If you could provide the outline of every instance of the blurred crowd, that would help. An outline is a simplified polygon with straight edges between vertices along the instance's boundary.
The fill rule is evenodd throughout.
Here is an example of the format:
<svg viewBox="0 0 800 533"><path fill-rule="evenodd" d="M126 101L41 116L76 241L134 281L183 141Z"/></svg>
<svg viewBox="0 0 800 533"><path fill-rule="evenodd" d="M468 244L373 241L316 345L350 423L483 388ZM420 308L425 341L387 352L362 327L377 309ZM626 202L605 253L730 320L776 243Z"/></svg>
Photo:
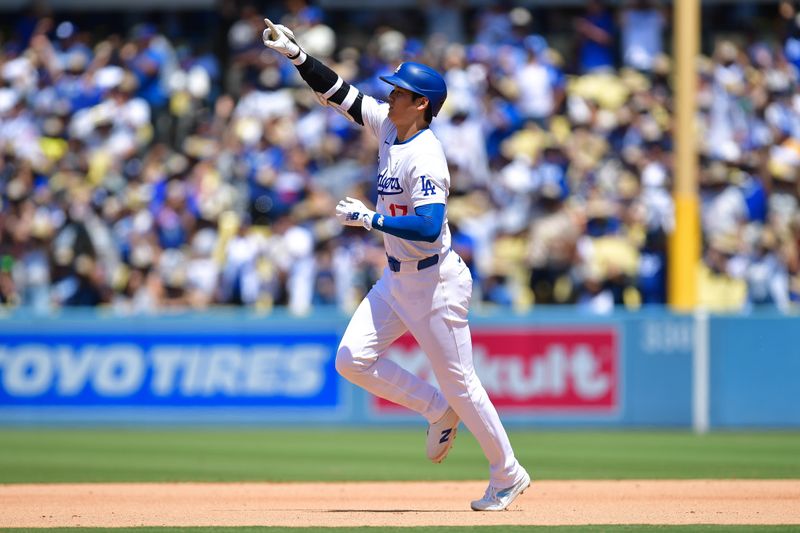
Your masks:
<svg viewBox="0 0 800 533"><path fill-rule="evenodd" d="M97 37L58 15L18 24L0 37L0 305L50 311L65 306L101 306L131 314L243 304L265 312L279 305L300 316L321 305L352 310L386 265L380 233L340 227L333 216L335 203L346 194L375 201L376 142L333 110L320 106L291 63L264 48L260 38L265 14L293 29L303 47L367 94L384 98L389 88L377 79L406 59L429 63L445 74L450 93L432 127L444 145L453 180L448 212L455 248L467 262L475 279L474 306L526 310L535 305L572 304L595 313L666 302L667 241L674 226L672 141L674 133L669 11L653 1L633 1L608 6L592 0L573 19L568 47L534 31L533 15L526 7L485 7L466 13L456 1L426 2L420 9L427 24L417 35L383 23L353 37L328 24L325 11L299 0L288 0L277 14L244 5L226 32L226 58L173 38L155 24L140 23L127 32ZM800 208L797 201L800 160L800 14L786 1L774 13L782 31L757 39L717 38L697 61L702 253L697 282L701 305L718 312L769 306L786 312L800 307Z"/></svg>

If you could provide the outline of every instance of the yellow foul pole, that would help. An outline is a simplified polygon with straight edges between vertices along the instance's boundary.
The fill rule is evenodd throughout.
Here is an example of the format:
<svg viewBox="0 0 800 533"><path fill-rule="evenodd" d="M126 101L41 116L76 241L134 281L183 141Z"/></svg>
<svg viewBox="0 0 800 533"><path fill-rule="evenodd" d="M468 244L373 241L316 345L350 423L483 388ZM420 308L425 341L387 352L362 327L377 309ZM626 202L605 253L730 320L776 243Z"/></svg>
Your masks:
<svg viewBox="0 0 800 533"><path fill-rule="evenodd" d="M674 194L676 225L669 239L668 258L668 303L674 311L684 312L693 310L697 302L697 268L700 257L700 206L698 192L698 164L695 122L696 108L696 59L698 55L700 30L700 0L675 0L673 22L674 85L675 89L674 166Z"/></svg>

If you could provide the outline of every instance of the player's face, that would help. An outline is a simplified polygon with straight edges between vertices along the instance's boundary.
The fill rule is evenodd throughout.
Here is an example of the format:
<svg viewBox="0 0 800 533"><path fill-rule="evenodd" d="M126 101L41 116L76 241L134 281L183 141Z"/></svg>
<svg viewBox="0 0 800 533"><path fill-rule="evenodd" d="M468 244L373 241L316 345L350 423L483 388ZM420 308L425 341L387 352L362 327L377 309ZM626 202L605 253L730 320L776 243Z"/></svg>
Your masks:
<svg viewBox="0 0 800 533"><path fill-rule="evenodd" d="M411 121L415 120L418 114L424 112L424 97L416 97L411 91L395 86L388 96L389 110L389 117L394 123Z"/></svg>

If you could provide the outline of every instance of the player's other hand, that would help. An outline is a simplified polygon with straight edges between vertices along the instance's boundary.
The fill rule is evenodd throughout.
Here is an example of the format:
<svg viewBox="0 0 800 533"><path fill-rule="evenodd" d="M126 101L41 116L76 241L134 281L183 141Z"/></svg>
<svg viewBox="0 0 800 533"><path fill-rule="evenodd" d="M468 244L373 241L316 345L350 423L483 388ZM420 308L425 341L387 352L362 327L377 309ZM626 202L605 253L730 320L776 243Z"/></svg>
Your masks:
<svg viewBox="0 0 800 533"><path fill-rule="evenodd" d="M343 225L350 226L363 226L368 230L372 230L372 222L375 212L367 208L360 200L349 197L340 201L336 208L336 216Z"/></svg>
<svg viewBox="0 0 800 533"><path fill-rule="evenodd" d="M262 40L265 46L270 48L280 53L294 61L301 58L305 53L299 45L292 30L280 24L274 24L267 18L264 19L267 28L262 31Z"/></svg>

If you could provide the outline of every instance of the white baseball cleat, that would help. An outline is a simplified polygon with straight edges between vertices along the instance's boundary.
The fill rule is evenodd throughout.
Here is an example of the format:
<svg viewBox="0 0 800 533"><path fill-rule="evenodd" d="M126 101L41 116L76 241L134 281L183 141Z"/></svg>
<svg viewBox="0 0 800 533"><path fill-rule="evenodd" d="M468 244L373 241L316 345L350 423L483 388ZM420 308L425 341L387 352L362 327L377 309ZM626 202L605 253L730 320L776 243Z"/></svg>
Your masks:
<svg viewBox="0 0 800 533"><path fill-rule="evenodd" d="M429 425L427 433L427 439L426 450L428 458L435 463L440 463L445 459L452 446L456 436L457 430L460 420L458 416L452 408L449 406L444 415L437 421Z"/></svg>
<svg viewBox="0 0 800 533"><path fill-rule="evenodd" d="M531 479L527 472L523 471L523 477L516 483L510 487L501 489L489 485L484 495L480 500L472 501L471 506L472 510L477 511L501 511L507 509L512 502L529 487L531 483Z"/></svg>

